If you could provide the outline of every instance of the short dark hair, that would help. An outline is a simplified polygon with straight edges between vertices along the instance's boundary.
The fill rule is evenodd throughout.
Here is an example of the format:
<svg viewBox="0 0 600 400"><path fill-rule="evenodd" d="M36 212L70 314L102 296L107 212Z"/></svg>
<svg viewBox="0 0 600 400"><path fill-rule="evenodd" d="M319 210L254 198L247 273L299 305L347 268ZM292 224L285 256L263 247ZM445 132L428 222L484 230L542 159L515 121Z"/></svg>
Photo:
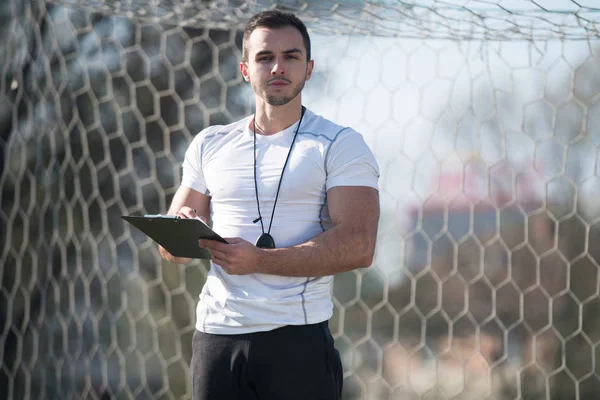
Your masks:
<svg viewBox="0 0 600 400"><path fill-rule="evenodd" d="M285 12L278 10L269 10L257 14L252 17L246 26L243 34L242 55L243 61L248 61L247 41L252 32L256 29L261 27L263 28L276 29L290 26L295 28L301 33L306 48L307 56L307 61L311 60L311 49L310 38L305 24L295 15L293 13Z"/></svg>

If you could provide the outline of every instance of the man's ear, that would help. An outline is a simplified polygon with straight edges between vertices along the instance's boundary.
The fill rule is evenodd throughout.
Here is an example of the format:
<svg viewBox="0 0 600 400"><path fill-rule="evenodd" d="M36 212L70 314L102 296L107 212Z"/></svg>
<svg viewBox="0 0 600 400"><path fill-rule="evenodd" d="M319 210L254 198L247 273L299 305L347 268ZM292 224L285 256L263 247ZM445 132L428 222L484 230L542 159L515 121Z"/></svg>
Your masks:
<svg viewBox="0 0 600 400"><path fill-rule="evenodd" d="M246 82L250 82L250 77L248 71L248 66L247 62L240 62L239 66L241 74Z"/></svg>
<svg viewBox="0 0 600 400"><path fill-rule="evenodd" d="M306 79L304 80L308 81L310 78L311 77L314 66L314 60L310 60L307 64L307 68Z"/></svg>

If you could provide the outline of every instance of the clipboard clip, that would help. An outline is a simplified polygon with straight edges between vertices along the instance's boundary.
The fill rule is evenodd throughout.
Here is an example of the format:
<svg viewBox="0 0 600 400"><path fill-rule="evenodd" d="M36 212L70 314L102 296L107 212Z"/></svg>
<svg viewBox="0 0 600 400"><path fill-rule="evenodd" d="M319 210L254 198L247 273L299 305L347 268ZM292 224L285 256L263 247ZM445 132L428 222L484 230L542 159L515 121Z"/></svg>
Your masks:
<svg viewBox="0 0 600 400"><path fill-rule="evenodd" d="M173 219L180 219L180 217L179 216L171 215L153 214L146 214L145 213L144 218L154 218Z"/></svg>

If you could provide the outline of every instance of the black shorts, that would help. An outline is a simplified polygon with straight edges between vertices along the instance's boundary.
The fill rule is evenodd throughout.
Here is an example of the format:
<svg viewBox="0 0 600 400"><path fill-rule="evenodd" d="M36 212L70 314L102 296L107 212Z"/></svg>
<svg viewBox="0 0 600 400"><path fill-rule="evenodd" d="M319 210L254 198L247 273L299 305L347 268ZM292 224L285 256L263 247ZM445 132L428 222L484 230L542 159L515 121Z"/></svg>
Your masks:
<svg viewBox="0 0 600 400"><path fill-rule="evenodd" d="M193 400L340 400L342 391L343 373L339 352L334 348L334 343L326 321L318 324L287 326L270 331L235 335L220 335L208 334L196 331L193 337L193 353L191 365Z"/></svg>

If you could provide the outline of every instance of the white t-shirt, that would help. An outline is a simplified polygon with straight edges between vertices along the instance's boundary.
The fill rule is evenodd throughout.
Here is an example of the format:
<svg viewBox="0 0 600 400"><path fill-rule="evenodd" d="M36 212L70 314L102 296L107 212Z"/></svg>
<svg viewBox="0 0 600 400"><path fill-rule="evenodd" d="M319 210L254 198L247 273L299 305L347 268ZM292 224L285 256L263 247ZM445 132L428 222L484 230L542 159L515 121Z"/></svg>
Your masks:
<svg viewBox="0 0 600 400"><path fill-rule="evenodd" d="M324 118L306 110L283 177L270 233L278 248L300 244L316 236L332 226L326 200L326 191L336 186L357 186L378 187L379 170L375 158L360 134L348 128L341 127ZM272 330L281 326L319 323L332 317L331 285L332 277L291 277L262 274L230 275L212 261L211 267L198 304L196 328L202 332L220 334L233 334ZM252 115L227 126L211 126L196 135L186 153L183 168L182 184L211 197L210 210L214 230L223 237L239 237L254 243L262 233L260 222L252 223L258 216L253 173L253 134L249 127ZM256 156L258 192L264 227L268 230L278 184L298 122L285 130L272 135L256 134Z"/></svg>

